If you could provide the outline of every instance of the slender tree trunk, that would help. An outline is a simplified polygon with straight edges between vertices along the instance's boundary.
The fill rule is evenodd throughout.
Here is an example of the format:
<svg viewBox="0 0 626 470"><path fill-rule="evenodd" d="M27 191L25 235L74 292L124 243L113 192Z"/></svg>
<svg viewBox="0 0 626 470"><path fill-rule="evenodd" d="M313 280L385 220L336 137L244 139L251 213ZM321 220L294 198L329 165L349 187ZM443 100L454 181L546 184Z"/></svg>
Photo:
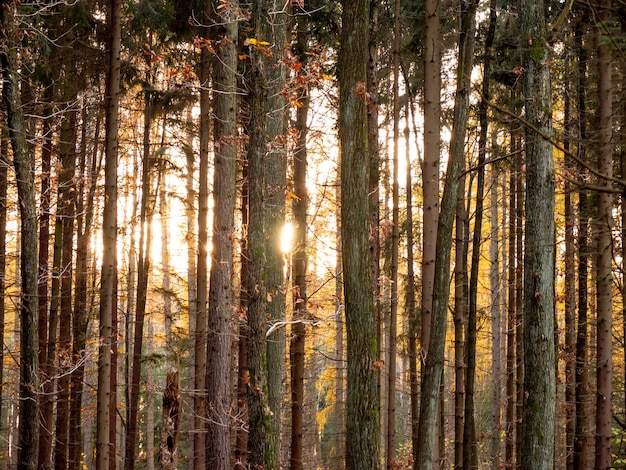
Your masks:
<svg viewBox="0 0 626 470"><path fill-rule="evenodd" d="M42 126L41 173L40 212L39 221L38 302L38 323L40 375L44 392L39 402L40 412L40 437L38 467L45 470L51 469L52 441L52 430L51 413L47 413L48 409L52 410L51 402L53 398L54 379L52 380L52 371L48 367L48 320L50 272L49 263L51 187L50 183L52 144L51 133L52 124L49 119L43 119ZM53 86L49 83L45 91L45 101L50 102L53 98ZM53 113L49 103L44 109L43 115L49 116Z"/></svg>
<svg viewBox="0 0 626 470"><path fill-rule="evenodd" d="M466 363L464 421L463 442L463 469L478 469L478 446L476 432L474 396L476 377L477 317L477 308L478 272L480 257L483 212L485 160L487 124L486 113L486 104L482 103L484 116L481 122L481 132L479 146L477 189L472 244L472 252L469 283L469 304L466 349ZM460 48L462 48L461 56L465 62L463 73L464 78L470 76L474 61L474 40L476 25L477 0L464 0L461 4L462 11ZM464 87L470 88L469 78L462 81ZM486 66L487 72L483 75L487 77L489 72ZM485 92L484 81L483 92Z"/></svg>
<svg viewBox="0 0 626 470"><path fill-rule="evenodd" d="M154 209L153 204L151 173L154 158L151 153L150 136L151 135L153 106L151 98L147 91L144 113L144 126L141 189L139 250L135 321L131 381L129 385L130 391L130 397L126 439L124 469L133 470L135 466L135 451L138 433L138 413L143 346L144 326L148 288L148 281L151 263L150 254L150 249L152 242L152 217Z"/></svg>
<svg viewBox="0 0 626 470"><path fill-rule="evenodd" d="M469 80L473 59L474 32L476 1L472 0L467 4L464 27L459 42L459 62L457 76L457 89L455 101L453 126L448 165L437 229L436 257L433 290L432 322L424 373L420 411L418 459L418 468L424 470L431 468L435 454L435 443L434 432L436 428L437 405L443 370L448 300L450 288L449 284L452 229L457 207L457 191L461 183L459 177L464 161L464 147L469 109ZM426 36L431 40L440 41L435 37ZM427 7L427 18L431 13Z"/></svg>
<svg viewBox="0 0 626 470"><path fill-rule="evenodd" d="M409 113L412 112L410 103L407 104L405 133L406 159L406 202L407 254L406 307L408 322L408 339L409 373L410 405L411 441L414 451L414 458L417 447L419 406L417 362L418 358L418 323L419 319L416 304L414 261L414 245L415 241L413 227L413 186L409 139L410 133L408 122Z"/></svg>
<svg viewBox="0 0 626 470"><path fill-rule="evenodd" d="M244 160L242 172L241 207L242 231L240 251L241 268L240 277L242 286L239 298L238 324L239 328L238 347L237 403L237 428L235 446L235 470L246 470L248 444L248 431L247 390L249 379L247 364L247 331L246 316L248 296L247 292L248 266L247 236L246 229L249 221L248 210L249 204L247 174L247 165Z"/></svg>
<svg viewBox="0 0 626 470"><path fill-rule="evenodd" d="M465 379L467 363L466 352L467 303L468 297L467 260L469 240L467 231L469 223L465 202L466 175L460 177L458 188L455 229L455 255L454 278L455 285L454 294L454 311L453 315L454 329L454 370L455 374L454 391L454 462L455 468L463 468L463 455L464 439L463 435L464 423Z"/></svg>
<svg viewBox="0 0 626 470"><path fill-rule="evenodd" d="M76 187L75 183L77 124L76 110L70 110L66 115L62 125L59 151L62 168L59 177L59 195L57 203L57 217L62 218L61 279L59 328L60 332L58 354L60 377L58 381L57 413L56 415L54 465L57 470L64 470L68 463L70 391L70 371L73 363L71 350L73 259L73 248L75 219ZM75 101L76 95L72 83L69 81L64 84L64 100L70 103ZM65 65L71 77L73 74L70 62L72 58L70 53L69 60Z"/></svg>
<svg viewBox="0 0 626 470"><path fill-rule="evenodd" d="M209 418L206 455L208 469L227 470L232 468L230 456L231 438L231 409L232 405L231 350L233 327L233 309L235 292L232 287L234 247L237 158L236 122L237 114L237 86L235 72L237 65L237 23L226 13L217 17L218 22L223 25L215 39L220 44L213 70L214 87L216 91L214 101L214 138L215 144L213 194L214 199L213 220L213 247L210 278L207 353L207 409Z"/></svg>
<svg viewBox="0 0 626 470"><path fill-rule="evenodd" d="M120 86L120 61L121 39L120 0L111 0L108 13L108 23L109 33L107 54L106 117L105 127L106 131L105 143L105 202L103 212L103 259L100 294L99 354L98 363L97 419L96 442L96 470L109 470L111 464L110 457L111 448L115 448L115 441L111 442L111 429L115 430L115 421L111 422L111 397L115 394L113 376L112 350L114 346L113 327L116 307L117 231L117 175L118 131L118 113Z"/></svg>
<svg viewBox="0 0 626 470"><path fill-rule="evenodd" d="M564 263L565 267L564 298L564 312L565 334L564 348L565 364L565 441L566 469L572 470L574 462L575 414L575 386L576 364L575 358L576 336L576 282L575 259L575 234L574 230L576 217L572 197L573 185L567 180L564 186L564 206L565 228L564 238L565 244ZM572 62L568 56L566 64L566 83L569 90L565 95L564 106L564 114L565 132L564 149L568 152L573 151L574 138L575 132L572 110L573 109L570 91L574 91L573 83ZM566 154L565 159L565 170L571 173L575 172L575 165L571 157Z"/></svg>
<svg viewBox="0 0 626 470"><path fill-rule="evenodd" d="M513 167L509 172L509 202L508 238L507 301L506 334L506 398L505 421L506 425L505 448L505 465L513 467L515 463L515 451L516 409L515 378L515 298L516 244L515 237L517 221L516 212L516 204L515 175Z"/></svg>
<svg viewBox="0 0 626 470"><path fill-rule="evenodd" d="M500 243L501 220L499 216L499 198L501 194L498 190L499 179L496 170L490 172L491 178L490 209L491 213L490 270L490 289L492 329L492 376L493 388L492 415L491 456L492 462L491 469L499 470L501 462L502 418L501 414L502 392L501 380L502 376L502 326L500 256L500 250L503 244Z"/></svg>
<svg viewBox="0 0 626 470"><path fill-rule="evenodd" d="M154 371L152 367L147 367L146 373L145 394L145 421L146 425L145 438L146 460L146 470L155 470L154 459L155 461L154 430L154 411L155 413L153 391L155 386L154 377ZM149 358L153 354L154 328L153 330L152 320L149 316L147 319L147 338L146 353Z"/></svg>
<svg viewBox="0 0 626 470"><path fill-rule="evenodd" d="M195 338L197 303L196 236L196 193L194 187L194 163L195 155L193 147L194 138L191 111L190 105L187 111L187 139L189 143L183 148L186 156L186 188L185 211L187 232L186 236L187 252L187 280L188 288L187 297L189 338ZM195 347L190 348L188 389L193 392L195 385ZM195 419L194 412L186 413L188 417L188 429L195 430ZM194 457L194 438L192 435L188 440L190 456Z"/></svg>
<svg viewBox="0 0 626 470"><path fill-rule="evenodd" d="M306 276L307 264L307 219L308 197L306 181L307 171L307 147L309 104L309 94L307 88L303 88L298 99L302 105L296 110L296 120L295 127L297 134L296 147L294 151L294 167L293 174L294 194L295 198L292 204L292 208L294 228L294 244L292 252L293 304L293 324L290 345L291 385L291 440L290 465L292 470L302 470L304 462L303 457L303 432L305 399L304 390L305 346L307 306ZM303 33L299 32L296 53L300 63L307 64L307 50L306 43L307 39Z"/></svg>
<svg viewBox="0 0 626 470"><path fill-rule="evenodd" d="M36 470L38 458L39 431L38 398L37 392L39 387L37 301L38 280L37 220L34 179L34 154L28 145L20 94L18 88L16 53L9 43L12 33L17 34L13 17L14 5L6 0L0 3L0 25L2 29L0 36L0 64L4 81L3 92L7 124L11 141L17 182L21 230L20 249L21 253L20 262L21 281L20 316L21 327L20 342L20 406L18 440L18 458L17 469L22 470Z"/></svg>
<svg viewBox="0 0 626 470"><path fill-rule="evenodd" d="M88 303L89 245L93 222L95 191L97 187L95 180L98 174L97 150L94 150L89 167L86 166L87 109L84 105L82 115L82 131L80 161L80 174L86 180L80 186L77 202L77 229L76 274L75 300L73 318L73 357L74 367L71 378L72 385L71 392L69 465L71 470L79 470L81 461L81 444L83 436L88 436L88 430L83 431L82 409L83 405L84 375L87 358L86 349L88 318ZM96 133L99 133L99 112L96 123ZM85 463L88 467L89 460L86 456Z"/></svg>
<svg viewBox="0 0 626 470"><path fill-rule="evenodd" d="M176 470L178 467L178 452L179 430L181 418L181 405L179 391L179 373L172 371L167 373L165 389L163 393L162 408L161 440L159 460L159 470Z"/></svg>
<svg viewBox="0 0 626 470"><path fill-rule="evenodd" d="M378 468L379 437L378 422L377 371L374 364L378 357L378 346L376 342L376 324L372 286L371 258L369 250L369 222L368 189L370 156L368 149L366 108L369 104L366 92L369 20L369 0L352 0L344 2L342 22L342 42L339 54L340 73L339 80L339 134L341 145L341 184L343 267L346 319L348 371L347 408L347 466L350 470L373 469Z"/></svg>
<svg viewBox="0 0 626 470"><path fill-rule="evenodd" d="M201 86L200 97L199 138L200 142L199 157L198 224L197 254L197 295L195 330L193 334L194 342L194 356L195 360L193 398L193 411L194 417L192 470L203 470L206 465L205 419L206 411L205 390L207 347L207 337L208 277L208 219L209 193L208 188L209 166L210 116L211 111L210 92L211 81L210 70L211 54L207 47L202 47L200 53L200 68L199 77ZM203 36L209 40L209 31L203 31Z"/></svg>
<svg viewBox="0 0 626 470"><path fill-rule="evenodd" d="M424 216L423 224L422 285L421 339L422 361L426 358L430 342L430 335L433 297L434 293L434 277L439 207L440 126L441 102L440 104L441 79L440 0L426 0L424 4L425 12L424 86L424 159L422 173L423 180Z"/></svg>
<svg viewBox="0 0 626 470"><path fill-rule="evenodd" d="M612 382L613 372L612 349L613 280L612 275L613 248L612 243L612 220L613 200L610 181L601 180L597 183L608 190L597 195L597 218L594 224L594 237L596 241L597 335L597 365L596 436L595 469L607 469L612 467L611 445L612 431ZM613 3L609 0L604 0L600 3L597 39L598 96L599 103L597 140L598 150L598 172L610 179L613 174L612 112L612 62L610 45L606 41L607 34L606 25L612 14L610 8Z"/></svg>
<svg viewBox="0 0 626 470"><path fill-rule="evenodd" d="M271 43L272 51L271 57L263 57L267 88L267 114L265 136L267 140L267 155L264 162L267 191L265 210L267 263L265 270L268 291L267 318L271 323L284 321L284 315L286 307L286 289L284 276L285 260L280 244L281 235L285 222L285 203L287 156L287 150L283 143L287 135L287 108L285 99L281 94L284 90L286 81L285 46L289 42L287 38L287 29L290 21L281 0L267 0L267 10L256 26L259 38L266 38ZM273 440L273 459L276 465L280 465L282 445L281 434L284 372L286 359L285 328L275 328L267 338L267 384L268 402L271 413Z"/></svg>
<svg viewBox="0 0 626 470"><path fill-rule="evenodd" d="M552 135L550 74L547 49L542 46L546 31L545 15L543 2L522 0L520 6L520 43L523 48L525 111L526 118L534 128L526 128L526 208L524 275L524 424L522 444L522 467L527 470L552 469L554 464L554 437L555 395L556 391L554 369L555 358L554 343L554 245L555 241L554 220L555 200L553 151L551 143L539 134Z"/></svg>
<svg viewBox="0 0 626 470"><path fill-rule="evenodd" d="M7 234L7 196L8 170L10 163L8 157L8 140L6 131L3 128L0 132L0 344L4 344L5 336L5 319L6 309L5 305L6 297L5 293L6 281L5 283L7 268L6 262ZM5 414L3 410L6 396L2 388L0 388L0 423L4 428L5 424ZM0 348L0 364L4 364L4 348ZM0 366L0 383L4 383L4 368ZM2 453L9 451L4 443L1 448ZM0 103L0 109L5 107ZM4 457L2 461L8 460Z"/></svg>
<svg viewBox="0 0 626 470"><path fill-rule="evenodd" d="M396 427L396 404L397 342L398 290L399 226L400 222L399 215L399 149L400 133L399 129L400 113L399 93L400 55L400 0L394 0L394 31L393 64L394 75L393 88L393 143L392 212L391 257L390 275L391 279L391 298L389 328L389 350L387 400L387 425L386 448L386 468L390 470L395 467Z"/></svg>
<svg viewBox="0 0 626 470"><path fill-rule="evenodd" d="M334 422L335 444L335 458L336 462L335 469L342 470L346 468L347 455L346 446L346 414L345 391L345 375L344 316L343 276L342 271L343 261L342 257L341 220L341 209L338 203L335 211L336 231L335 235L337 250L337 254L335 262L335 349L337 364L335 382L335 417ZM340 172L337 177L335 196L337 202L341 200Z"/></svg>
<svg viewBox="0 0 626 470"><path fill-rule="evenodd" d="M247 363L249 374L249 381L247 397L249 422L248 455L248 465L270 470L278 468L278 462L274 461L276 443L274 439L273 422L268 404L267 361L267 340L268 320L267 305L268 295L272 295L265 274L268 258L266 239L268 235L267 231L266 210L268 186L266 176L267 142L266 138L269 103L264 51L249 45L250 65L248 76L250 111L250 121L247 128L249 139L248 158L249 208L248 239L248 275L246 286L248 296L247 303L248 334L247 341ZM260 38L266 30L267 14L271 4L270 0L263 0L255 4L252 10L252 34Z"/></svg>

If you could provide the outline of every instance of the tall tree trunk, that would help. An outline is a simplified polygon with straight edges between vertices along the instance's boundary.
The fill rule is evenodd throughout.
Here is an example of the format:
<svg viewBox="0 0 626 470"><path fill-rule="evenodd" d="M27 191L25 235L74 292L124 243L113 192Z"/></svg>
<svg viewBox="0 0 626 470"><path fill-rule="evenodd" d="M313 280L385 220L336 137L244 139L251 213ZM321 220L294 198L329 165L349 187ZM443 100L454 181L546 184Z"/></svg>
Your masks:
<svg viewBox="0 0 626 470"><path fill-rule="evenodd" d="M210 86L211 82L210 71L211 53L207 47L202 47L200 53L200 68L199 77L201 86L200 93L199 142L199 170L198 209L197 268L196 311L195 330L193 334L194 342L194 363L193 412L194 416L192 470L203 470L206 465L205 419L206 412L205 389L206 374L207 340L208 274L208 220L209 192L208 188L209 166L210 117L211 108L210 95ZM202 32L204 39L210 39L208 29ZM207 10L211 7L207 3L204 16L208 22Z"/></svg>
<svg viewBox="0 0 626 470"><path fill-rule="evenodd" d="M136 306L132 361L131 381L129 385L130 391L130 401L128 405L128 413L124 469L133 470L135 466L135 455L138 432L138 413L143 347L144 325L148 287L148 281L151 263L150 250L152 243L152 216L154 211L152 189L151 172L154 162L151 149L150 139L153 117L153 99L149 92L145 90L146 96L145 101L144 118L140 213L139 222L140 227Z"/></svg>
<svg viewBox="0 0 626 470"><path fill-rule="evenodd" d="M285 203L287 156L287 149L284 144L287 134L287 110L286 101L282 95L286 84L285 46L288 42L287 35L289 20L281 0L267 0L267 10L256 26L258 38L264 38L271 43L271 55L263 58L267 84L267 113L265 134L267 141L267 155L264 162L267 191L265 210L267 263L265 270L268 291L267 318L272 323L284 321L284 315L286 303L286 289L284 277L285 261L280 242L281 235L285 222ZM286 357L285 328L275 328L267 338L267 370L268 402L271 413L273 440L273 459L279 466L281 459L281 439L284 367Z"/></svg>
<svg viewBox="0 0 626 470"><path fill-rule="evenodd" d="M599 180L598 185L607 189L597 195L597 218L594 224L594 236L596 241L597 333L597 361L596 440L595 469L607 469L612 467L611 445L612 431L612 378L613 374L612 345L613 282L612 275L612 225L613 198L610 181L606 180ZM597 37L598 96L599 103L597 140L598 156L598 172L607 178L611 178L613 174L612 115L612 62L610 45L605 41L608 35L607 24L613 14L610 10L612 4L611 0L603 0L599 6L598 14L599 18Z"/></svg>
<svg viewBox="0 0 626 470"><path fill-rule="evenodd" d="M368 227L369 215L368 199L369 161L366 108L369 104L366 92L369 20L369 0L349 0L344 3L342 21L342 41L339 53L339 135L341 146L341 185L343 268L346 315L348 374L347 405L347 466L350 470L373 469L378 467L379 436L378 423L377 371L375 365L378 354L375 317Z"/></svg>
<svg viewBox="0 0 626 470"><path fill-rule="evenodd" d="M491 262L490 271L490 290L492 329L492 376L493 388L492 411L491 455L492 469L496 470L500 469L501 457L502 414L501 416L502 390L501 382L502 374L502 307L500 261L500 250L503 244L500 243L500 236L501 224L499 216L499 198L502 194L498 190L499 177L497 171L491 170L491 192L490 204L491 220L491 230L490 253L489 258Z"/></svg>
<svg viewBox="0 0 626 470"><path fill-rule="evenodd" d="M21 231L20 248L21 253L20 262L21 281L20 316L21 327L20 338L20 405L17 467L21 470L35 470L37 466L39 437L38 392L39 385L38 350L38 325L37 321L38 305L37 299L38 281L37 221L34 179L34 153L28 145L21 98L18 89L17 63L16 50L9 44L10 40L18 34L13 16L15 5L7 0L3 0L0 4L0 24L2 31L0 35L0 64L4 81L3 92L6 114L6 121L12 146L19 202Z"/></svg>
<svg viewBox="0 0 626 470"><path fill-rule="evenodd" d="M564 215L565 221L564 240L565 244L564 263L564 318L565 338L563 346L565 361L565 441L566 469L572 470L574 462L575 414L575 386L576 364L575 358L576 336L576 282L575 259L575 224L576 218L572 196L574 189L572 183L566 181L564 185ZM564 164L566 172L575 173L575 165L573 159L566 154L573 151L575 130L574 121L572 114L573 106L570 92L576 91L573 85L573 74L571 57L567 57L566 66L566 91L564 105L564 117L565 133L564 148L566 152ZM568 42L572 41L569 37Z"/></svg>
<svg viewBox="0 0 626 470"><path fill-rule="evenodd" d="M469 80L473 59L475 12L477 1L471 0L466 6L464 13L465 26L459 40L459 57L453 126L448 165L437 229L436 257L433 290L432 321L423 381L419 428L420 434L418 453L418 468L425 470L431 468L435 452L435 438L437 402L443 370L448 303L450 289L449 280L452 229L456 212L458 199L457 192L461 183L459 177L464 161L464 148L469 110ZM440 41L435 36L427 40ZM427 5L427 18L431 15Z"/></svg>
<svg viewBox="0 0 626 470"><path fill-rule="evenodd" d="M413 227L413 186L409 139L410 133L408 118L412 111L411 103L407 101L406 112L406 126L404 131L406 152L406 203L407 251L406 304L408 323L408 341L409 373L411 441L414 450L413 458L417 449L419 406L417 363L418 359L418 314L416 304L414 261L414 245L415 241Z"/></svg>
<svg viewBox="0 0 626 470"><path fill-rule="evenodd" d="M463 436L464 422L465 384L466 366L466 346L467 308L468 293L467 262L469 243L469 223L465 200L466 175L461 175L457 193L457 203L455 229L454 302L453 320L454 324L454 370L455 376L454 387L454 464L456 468L461 468L463 464L463 454L464 440Z"/></svg>
<svg viewBox="0 0 626 470"><path fill-rule="evenodd" d="M76 281L73 320L73 359L74 367L71 378L72 385L71 394L69 454L70 470L79 470L81 461L81 446L82 438L88 434L87 430L83 431L82 409L83 405L84 374L87 358L86 349L88 318L88 287L87 283L89 272L89 243L91 236L93 222L96 181L99 166L97 148L92 153L90 165L86 165L87 109L85 105L82 112L82 131L80 161L80 174L82 178L78 181L85 181L80 184L76 210L77 216ZM95 122L96 134L96 143L99 132L100 112ZM88 461L86 457L85 463L89 468Z"/></svg>
<svg viewBox="0 0 626 470"><path fill-rule="evenodd" d="M508 245L507 256L508 260L507 285L506 348L506 390L505 429L506 433L505 440L505 466L515 466L516 395L515 390L515 309L515 297L516 291L515 286L516 272L516 246L515 237L517 221L516 212L516 205L515 174L512 167L509 172L509 195Z"/></svg>
<svg viewBox="0 0 626 470"><path fill-rule="evenodd" d="M248 465L256 466L270 470L278 468L278 462L274 461L276 443L274 439L273 422L268 402L267 363L267 341L268 321L267 302L272 289L267 282L265 274L268 258L266 239L268 238L266 212L268 186L266 176L267 141L266 137L269 106L267 78L265 74L266 59L265 51L253 44L249 45L250 65L248 75L250 111L250 120L248 126L249 143L247 156L248 162L249 203L248 244L247 312L248 326L247 349L247 364L249 373L248 400L249 431L248 446ZM252 31L253 37L262 39L267 27L268 11L271 5L270 0L263 0L255 4L252 10Z"/></svg>
<svg viewBox="0 0 626 470"><path fill-rule="evenodd" d="M51 132L52 124L50 119L43 119L42 126L41 173L40 212L39 221L38 304L39 364L43 390L44 392L39 402L40 412L40 437L38 467L45 470L51 469L52 441L52 413L47 413L48 410L53 411L52 403L54 383L52 371L48 367L48 312L50 275L49 260L51 187L50 183L52 144ZM53 98L53 86L49 83L44 93L45 102L51 102ZM49 117L52 113L52 104L47 104L44 108L43 114Z"/></svg>
<svg viewBox="0 0 626 470"><path fill-rule="evenodd" d="M118 115L120 84L121 21L119 0L110 0L108 18L107 78L105 102L106 121L105 152L105 200L103 212L103 258L100 294L100 310L97 405L96 454L96 470L109 470L111 464L110 453L115 446L115 441L111 442L111 430L115 430L115 420L111 421L111 397L116 395L112 378L114 374L112 360L114 343L113 330L116 306L117 260L117 185Z"/></svg>
<svg viewBox="0 0 626 470"><path fill-rule="evenodd" d="M422 362L427 355L430 335L433 297L434 293L434 277L439 206L440 125L441 105L440 101L441 81L441 53L439 0L426 0L424 5L425 13L424 85L424 158L422 171L424 204L422 270L422 298L421 331Z"/></svg>
<svg viewBox="0 0 626 470"><path fill-rule="evenodd" d="M228 16L230 10L226 9L224 13L216 18L222 26L215 38L219 46L216 59L213 63L213 78L215 91L214 106L215 117L214 124L214 170L213 193L214 200L213 221L213 247L210 278L208 331L207 340L207 377L206 382L207 396L208 426L206 458L208 467L217 470L232 469L230 455L231 437L231 409L232 405L231 350L233 327L233 309L235 292L232 287L234 246L237 161L237 141L236 137L237 111L237 86L235 72L237 65L237 24L233 18Z"/></svg>
<svg viewBox="0 0 626 470"><path fill-rule="evenodd" d="M239 298L238 323L239 334L238 339L238 361L237 384L237 413L238 419L235 446L235 470L242 470L246 469L248 445L248 433L247 390L249 379L247 364L247 328L246 317L248 296L247 291L248 270L247 229L249 219L248 212L249 205L248 190L249 186L247 179L248 174L246 161L242 161L242 173L241 206L242 233L240 243L240 261L241 265L240 276L241 286Z"/></svg>
<svg viewBox="0 0 626 470"><path fill-rule="evenodd" d="M292 470L303 470L303 434L305 398L304 391L305 346L307 306L306 275L307 265L307 219L308 195L306 182L307 170L307 149L309 102L309 93L307 88L303 88L300 92L299 99L301 106L297 108L295 127L297 134L296 147L294 151L293 175L294 193L295 198L292 204L292 209L294 228L294 244L292 252L293 306L293 324L291 332L290 350L291 378L291 431L290 466ZM307 47L305 34L299 28L295 53L300 63L304 65L307 61Z"/></svg>
<svg viewBox="0 0 626 470"><path fill-rule="evenodd" d="M6 297L5 291L6 285L6 277L7 267L6 263L7 233L7 194L8 170L10 163L8 157L8 144L7 133L3 128L0 132L0 344L4 344L5 336L5 319L6 309L5 305ZM3 410L6 396L0 387L0 422L4 427L5 423L5 414ZM0 348L0 364L4 364L4 348ZM4 383L4 368L0 366L0 383ZM2 453L9 451L4 443L1 448ZM5 107L0 103L0 109Z"/></svg>
<svg viewBox="0 0 626 470"><path fill-rule="evenodd" d="M550 72L548 52L545 48L546 28L544 5L542 1L537 2L522 0L520 4L520 43L524 51L522 65L524 69L523 89L525 97L525 116L532 127L525 128L526 146L526 207L524 274L524 421L522 452L522 467L527 470L552 469L554 464L555 375L554 326L554 213L555 207L554 166L551 143L543 137L552 135Z"/></svg>
<svg viewBox="0 0 626 470"><path fill-rule="evenodd" d="M193 146L194 138L192 119L192 109L190 105L187 110L187 138L188 144L183 147L186 158L186 188L185 208L186 224L187 264L187 279L188 289L187 293L188 325L189 338L195 338L195 326L197 307L197 278L196 261L197 257L196 250L196 192L194 188L194 165L195 155ZM188 389L193 391L195 386L195 347L191 347L189 353L189 369ZM195 417L193 412L187 413L188 419L188 429L195 430ZM188 442L190 455L195 455L194 446L194 438L190 437Z"/></svg>
<svg viewBox="0 0 626 470"><path fill-rule="evenodd" d="M178 467L178 452L179 430L181 419L181 406L179 392L179 373L172 371L167 373L166 380L166 386L163 393L162 410L161 441L159 459L159 470L176 470Z"/></svg>
<svg viewBox="0 0 626 470"><path fill-rule="evenodd" d="M57 217L62 218L61 287L60 295L59 338L59 347L57 352L59 363L58 369L60 373L58 384L57 411L56 415L54 465L57 470L64 470L68 463L70 391L70 372L72 365L71 337L72 320L73 244L74 236L76 192L75 178L76 158L77 120L76 109L71 109L66 115L61 128L59 154L62 167L59 177L59 195L57 203ZM76 92L70 78L64 85L64 102L73 103L76 99ZM65 66L71 78L75 73L71 67L72 54L69 54Z"/></svg>
<svg viewBox="0 0 626 470"><path fill-rule="evenodd" d="M335 469L342 470L346 468L347 453L346 448L346 414L345 391L345 373L344 320L344 304L342 268L343 264L341 230L341 209L338 203L335 212L336 230L335 237L337 249L337 254L335 262L335 351L337 363L335 382L335 395L334 430L336 438L334 455L336 462ZM341 196L340 175L338 171L335 194L335 201L340 202Z"/></svg>
<svg viewBox="0 0 626 470"><path fill-rule="evenodd" d="M394 75L393 88L393 121L392 208L391 261L390 271L391 285L391 298L389 328L389 349L387 399L387 425L386 448L386 468L390 470L395 467L396 425L396 405L397 337L398 295L398 273L399 239L399 149L400 133L399 129L400 113L399 93L400 55L400 0L394 0L394 27L393 68Z"/></svg>
<svg viewBox="0 0 626 470"><path fill-rule="evenodd" d="M487 131L486 104L482 103L481 129L479 144L478 171L475 216L472 243L472 252L469 285L469 303L467 333L466 350L467 363L465 382L465 397L463 443L463 469L478 469L478 446L476 432L474 394L476 378L477 316L477 297L482 228L483 211L486 140ZM466 69L462 72L465 77L470 77L474 61L474 40L476 25L476 18L477 0L462 1L461 34L460 48L464 51L459 55L464 59ZM484 78L483 90L488 97L488 78ZM462 81L464 87L470 88L469 78ZM483 76L488 77L489 70L486 64ZM487 85L485 90L485 80Z"/></svg>

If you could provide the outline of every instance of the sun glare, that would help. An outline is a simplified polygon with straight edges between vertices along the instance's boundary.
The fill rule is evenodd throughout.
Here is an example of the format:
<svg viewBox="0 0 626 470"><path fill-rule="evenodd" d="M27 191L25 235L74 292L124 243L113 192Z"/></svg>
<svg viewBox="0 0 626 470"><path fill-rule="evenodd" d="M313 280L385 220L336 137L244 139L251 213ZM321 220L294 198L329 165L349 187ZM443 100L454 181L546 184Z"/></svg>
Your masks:
<svg viewBox="0 0 626 470"><path fill-rule="evenodd" d="M292 244L293 240L294 232L293 224L290 222L286 222L282 230L281 234L280 243L281 251L285 254L290 253L292 249Z"/></svg>

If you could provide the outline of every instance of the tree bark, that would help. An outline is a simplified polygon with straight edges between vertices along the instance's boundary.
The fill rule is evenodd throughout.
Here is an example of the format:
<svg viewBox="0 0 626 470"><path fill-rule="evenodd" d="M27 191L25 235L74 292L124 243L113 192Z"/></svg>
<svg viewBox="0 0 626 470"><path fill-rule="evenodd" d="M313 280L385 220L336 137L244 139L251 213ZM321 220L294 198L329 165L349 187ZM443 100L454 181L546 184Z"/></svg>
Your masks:
<svg viewBox="0 0 626 470"><path fill-rule="evenodd" d="M22 470L35 470L38 462L39 426L38 403L39 374L38 363L38 324L37 320L38 306L37 296L38 284L37 276L38 272L37 221L34 179L34 153L28 144L21 99L18 89L17 62L16 53L9 43L12 33L17 34L13 17L15 5L7 0L3 0L0 4L0 64L4 81L3 92L7 124L13 152L13 161L16 174L21 228L20 251L21 293L19 310L21 326L20 337L20 367L18 451L17 469Z"/></svg>
<svg viewBox="0 0 626 470"><path fill-rule="evenodd" d="M599 180L598 185L607 189L597 195L597 217L593 225L596 250L597 328L597 361L596 378L597 382L596 417L596 440L595 469L607 469L612 467L611 445L612 431L612 385L613 371L612 348L613 280L612 273L613 251L612 237L613 217L613 197L609 180L613 175L612 110L612 61L610 45L605 41L610 34L606 28L612 14L610 10L612 4L611 0L604 0L599 3L598 15L599 19L597 35L598 99L599 103L597 121L598 171L608 180Z"/></svg>
<svg viewBox="0 0 626 470"><path fill-rule="evenodd" d="M115 344L113 327L116 308L117 258L117 185L118 115L120 84L120 67L121 33L120 4L119 0L112 0L109 4L108 19L107 78L105 102L106 117L105 122L105 202L103 212L103 258L100 295L100 309L97 410L96 451L96 470L109 470L111 464L110 453L115 443L111 441L111 429L115 430L115 421L111 419L111 398L115 393L112 377L112 362L113 348Z"/></svg>
<svg viewBox="0 0 626 470"><path fill-rule="evenodd" d="M292 470L300 470L304 469L303 450L303 435L305 396L304 392L305 364L305 354L307 303L306 279L307 261L307 219L308 197L306 180L307 172L307 149L309 102L309 96L308 87L303 87L298 98L302 105L296 110L296 118L295 129L297 133L296 147L294 151L293 175L294 193L295 198L292 204L292 209L294 228L294 244L292 250L293 302L293 322L290 346L291 384L291 440L290 465ZM303 32L299 29L295 51L299 61L303 65L300 70L304 69L307 62L307 39Z"/></svg>
<svg viewBox="0 0 626 470"><path fill-rule="evenodd" d="M351 0L344 2L342 21L342 41L339 54L339 131L341 158L341 184L343 267L346 319L348 371L347 408L347 466L350 470L373 469L378 468L379 430L378 401L377 392L378 372L375 364L378 354L378 346L376 340L376 324L372 286L371 258L369 250L369 213L368 200L369 160L366 111L369 104L366 91L368 46L369 0Z"/></svg>
<svg viewBox="0 0 626 470"><path fill-rule="evenodd" d="M523 49L522 64L524 69L523 86L526 118L533 128L525 128L526 146L526 207L524 274L524 423L522 445L522 468L529 470L552 469L554 464L555 377L554 372L555 355L554 346L554 260L555 226L554 221L555 199L553 150L551 143L543 137L552 135L552 110L548 51L545 47L546 29L544 2L522 0L520 4L520 43Z"/></svg>
<svg viewBox="0 0 626 470"><path fill-rule="evenodd" d="M182 413L179 392L179 376L178 372L171 371L167 373L165 389L163 393L162 408L161 441L159 459L159 470L176 470L178 467L178 452L179 430Z"/></svg>
<svg viewBox="0 0 626 470"><path fill-rule="evenodd" d="M233 269L237 163L237 86L235 72L237 65L236 45L238 28L234 18L228 16L229 10L216 16L217 23L222 25L214 37L219 50L213 64L213 78L215 91L214 106L214 170L213 193L214 200L213 221L213 249L210 276L207 348L207 375L206 384L207 394L208 426L206 458L208 467L217 470L227 470L232 468L230 456L231 436L232 381L231 374L231 352L232 336L234 331L232 309L234 304Z"/></svg>

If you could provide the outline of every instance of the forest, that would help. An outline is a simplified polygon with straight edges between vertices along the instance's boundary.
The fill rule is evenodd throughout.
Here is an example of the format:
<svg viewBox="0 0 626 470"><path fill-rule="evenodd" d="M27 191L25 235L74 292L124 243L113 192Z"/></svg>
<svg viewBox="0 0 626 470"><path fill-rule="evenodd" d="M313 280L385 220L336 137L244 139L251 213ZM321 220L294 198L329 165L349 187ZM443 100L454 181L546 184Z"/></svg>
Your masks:
<svg viewBox="0 0 626 470"><path fill-rule="evenodd" d="M615 0L0 0L0 415L0 470L266 469L323 470L626 468L626 2Z"/></svg>

